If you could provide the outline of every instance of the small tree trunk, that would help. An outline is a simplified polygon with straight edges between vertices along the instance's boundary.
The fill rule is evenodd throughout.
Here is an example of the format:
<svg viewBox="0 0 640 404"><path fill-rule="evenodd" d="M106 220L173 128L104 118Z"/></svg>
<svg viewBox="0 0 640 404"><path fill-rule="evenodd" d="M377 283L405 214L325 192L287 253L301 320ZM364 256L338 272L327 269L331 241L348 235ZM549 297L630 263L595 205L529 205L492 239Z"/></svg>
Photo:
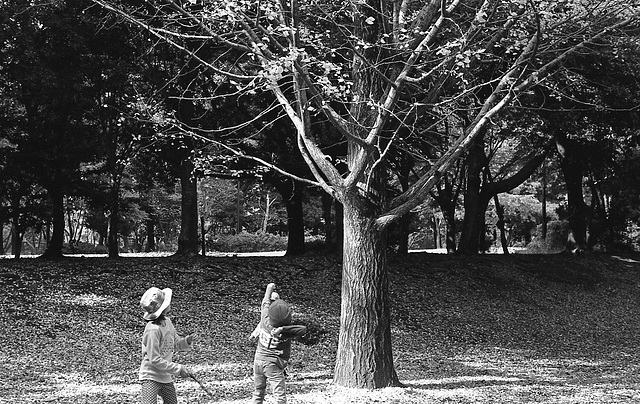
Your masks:
<svg viewBox="0 0 640 404"><path fill-rule="evenodd" d="M499 199L497 193L494 197L494 202L496 207L496 211L498 218L496 225L500 232L500 239L504 254L507 255L509 254L508 245L505 228L504 223L504 207L500 204Z"/></svg>
<svg viewBox="0 0 640 404"><path fill-rule="evenodd" d="M405 215L399 219L397 224L398 226L398 234L399 232L398 241L398 248L397 255L404 255L408 254L409 248L409 230L411 219L410 215Z"/></svg>
<svg viewBox="0 0 640 404"><path fill-rule="evenodd" d="M484 145L480 137L471 148L467 157L467 183L466 191L464 195L464 217L461 236L457 252L468 255L474 255L478 253L480 247L479 242L479 237L484 231L483 223L480 222L481 216L486 212L481 208L480 197L482 180L481 177L485 163L486 157L484 153Z"/></svg>
<svg viewBox="0 0 640 404"><path fill-rule="evenodd" d="M117 205L115 205L108 218L109 222L107 237L107 241L108 255L109 258L119 258L119 241L118 236L119 230L119 209Z"/></svg>
<svg viewBox="0 0 640 404"><path fill-rule="evenodd" d="M205 220L203 216L200 216L201 239L201 252L202 256L206 256L206 239L205 224Z"/></svg>
<svg viewBox="0 0 640 404"><path fill-rule="evenodd" d="M303 207L302 200L302 185L296 185L292 191L291 195L285 200L288 222L288 238L286 256L292 256L301 255L305 253L304 233Z"/></svg>
<svg viewBox="0 0 640 404"><path fill-rule="evenodd" d="M145 251L148 252L156 251L155 234L155 218L151 218L146 221L147 237L147 241Z"/></svg>
<svg viewBox="0 0 640 404"><path fill-rule="evenodd" d="M448 210L443 212L443 218L445 222L446 230L446 235L445 233L446 241L446 249L448 254L452 254L456 252L456 233L455 212L455 208L450 211Z"/></svg>
<svg viewBox="0 0 640 404"><path fill-rule="evenodd" d="M58 191L56 187L52 187L48 189L52 204L52 216L53 230L50 242L42 256L44 258L59 258L63 256L62 251L64 240L65 219L64 214L64 196L62 192Z"/></svg>
<svg viewBox="0 0 640 404"><path fill-rule="evenodd" d="M302 200L304 185L288 178L284 178L274 174L265 177L268 182L279 192L284 202L287 213L287 223L288 235L286 256L292 256L301 255L305 253L305 245L303 207Z"/></svg>
<svg viewBox="0 0 640 404"><path fill-rule="evenodd" d="M580 148L578 144L568 139L564 133L557 133L555 136L557 146L560 156L561 166L565 181L567 192L568 219L570 230L570 235L567 241L567 248L572 251L577 252L585 250L587 246L586 239L586 213L587 209L585 204L582 186L583 178L583 169L582 156L580 152Z"/></svg>
<svg viewBox="0 0 640 404"><path fill-rule="evenodd" d="M433 242L433 248L437 249L441 248L440 222L436 214L433 214L432 217L431 224L432 222ZM425 247L428 248L428 246Z"/></svg>
<svg viewBox="0 0 640 404"><path fill-rule="evenodd" d="M341 322L334 378L334 382L340 386L369 389L400 385L394 368L392 355L388 279L386 267L386 234L375 227L372 219L366 216L361 209L355 206L345 206L344 225L344 240L342 288Z"/></svg>
<svg viewBox="0 0 640 404"><path fill-rule="evenodd" d="M4 224L0 224L0 255L5 255L6 250L5 252L4 237Z"/></svg>
<svg viewBox="0 0 640 404"><path fill-rule="evenodd" d="M175 255L182 255L193 256L198 255L199 246L198 229L198 212L197 189L197 183L193 174L194 164L188 157L180 164L181 192L182 190L181 205L181 226L178 241L178 249Z"/></svg>
<svg viewBox="0 0 640 404"><path fill-rule="evenodd" d="M237 180L236 195L236 234L240 234L242 231L242 226L243 206L242 191L242 187L241 180L239 179Z"/></svg>
<svg viewBox="0 0 640 404"><path fill-rule="evenodd" d="M546 240L547 236L548 227L547 222L547 176L546 163L543 163L542 172L542 207L541 218L542 222L541 229L541 236L542 240Z"/></svg>
<svg viewBox="0 0 640 404"><path fill-rule="evenodd" d="M20 225L19 221L20 213L20 196L16 195L12 200L12 206L11 239L11 251L15 258L20 258L22 246L22 238L20 235Z"/></svg>

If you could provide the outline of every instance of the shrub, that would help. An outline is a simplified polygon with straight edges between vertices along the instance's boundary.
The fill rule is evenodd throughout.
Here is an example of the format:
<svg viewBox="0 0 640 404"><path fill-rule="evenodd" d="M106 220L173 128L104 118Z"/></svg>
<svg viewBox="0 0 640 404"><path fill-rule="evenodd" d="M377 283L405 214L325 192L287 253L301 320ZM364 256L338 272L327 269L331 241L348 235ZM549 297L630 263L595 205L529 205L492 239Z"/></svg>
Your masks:
<svg viewBox="0 0 640 404"><path fill-rule="evenodd" d="M96 245L91 243L77 242L72 244L65 244L62 250L63 254L107 254L109 249L104 245Z"/></svg>
<svg viewBox="0 0 640 404"><path fill-rule="evenodd" d="M542 239L540 236L536 236L531 243L529 243L521 253L530 254L550 254L565 251L569 228L568 222L564 220L548 221L546 238ZM536 232L539 235L541 232L539 226Z"/></svg>
<svg viewBox="0 0 640 404"><path fill-rule="evenodd" d="M287 237L262 232L256 233L251 233L244 232L234 235L227 235L221 236L214 240L208 241L207 245L209 250L224 252L261 252L286 250L287 246Z"/></svg>

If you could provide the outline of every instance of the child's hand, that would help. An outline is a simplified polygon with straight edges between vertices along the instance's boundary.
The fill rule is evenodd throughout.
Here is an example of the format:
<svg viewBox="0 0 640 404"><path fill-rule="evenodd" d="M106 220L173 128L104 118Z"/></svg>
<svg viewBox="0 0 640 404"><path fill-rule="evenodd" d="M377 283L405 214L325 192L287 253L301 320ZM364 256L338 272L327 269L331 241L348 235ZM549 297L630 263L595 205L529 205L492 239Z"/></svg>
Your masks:
<svg viewBox="0 0 640 404"><path fill-rule="evenodd" d="M185 366L183 364L180 368L180 377L187 378L192 376L192 372Z"/></svg>
<svg viewBox="0 0 640 404"><path fill-rule="evenodd" d="M193 334L189 334L186 338L186 341L188 345L192 345L193 339Z"/></svg>
<svg viewBox="0 0 640 404"><path fill-rule="evenodd" d="M258 329L260 328L256 328L250 335L249 338L251 339L255 339L259 337L260 330Z"/></svg>
<svg viewBox="0 0 640 404"><path fill-rule="evenodd" d="M272 336L279 337L283 330L283 327L278 327L273 329L272 328L271 334Z"/></svg>

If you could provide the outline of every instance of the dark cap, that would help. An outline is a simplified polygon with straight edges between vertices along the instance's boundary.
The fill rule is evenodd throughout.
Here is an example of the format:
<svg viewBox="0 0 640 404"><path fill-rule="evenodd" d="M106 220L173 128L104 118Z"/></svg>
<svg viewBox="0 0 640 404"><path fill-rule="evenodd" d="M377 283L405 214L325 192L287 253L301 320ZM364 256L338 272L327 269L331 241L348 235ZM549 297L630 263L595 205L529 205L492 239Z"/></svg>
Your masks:
<svg viewBox="0 0 640 404"><path fill-rule="evenodd" d="M291 311L289 306L284 300L278 299L270 303L268 313L270 322L273 327L278 327L291 324Z"/></svg>

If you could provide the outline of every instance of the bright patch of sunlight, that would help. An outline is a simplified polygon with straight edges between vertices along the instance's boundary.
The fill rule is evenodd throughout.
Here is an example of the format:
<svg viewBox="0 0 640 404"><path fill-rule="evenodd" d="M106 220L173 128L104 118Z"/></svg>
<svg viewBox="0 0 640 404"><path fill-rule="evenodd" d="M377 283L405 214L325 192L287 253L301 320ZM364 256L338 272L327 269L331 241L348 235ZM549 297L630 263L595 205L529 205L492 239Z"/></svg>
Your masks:
<svg viewBox="0 0 640 404"><path fill-rule="evenodd" d="M86 294L82 295L74 296L70 299L70 303L75 304L92 307L99 306L105 306L117 303L117 299L109 298L103 296L99 296L95 294L91 293L92 294Z"/></svg>
<svg viewBox="0 0 640 404"><path fill-rule="evenodd" d="M410 387L413 385L418 385L423 386L427 385L431 386L444 385L451 385L469 383L485 383L490 382L494 383L497 382L510 383L523 381L523 379L516 377L505 377L486 375L479 375L477 376L464 376L433 379L424 379L405 381L405 384Z"/></svg>
<svg viewBox="0 0 640 404"><path fill-rule="evenodd" d="M246 366L246 363L224 362L226 363L202 364L195 364L188 367L193 370L197 373L207 373L213 371L224 371L231 372L239 368L242 368Z"/></svg>
<svg viewBox="0 0 640 404"><path fill-rule="evenodd" d="M98 384L87 382L73 382L65 381L51 386L53 391L55 391L55 397L59 398L64 397L88 397L107 394L123 394L138 395L140 387L138 383L134 383L123 385L122 383L110 384ZM38 400L50 401L52 397L48 390L43 392L34 392L28 393L24 396L31 402Z"/></svg>

